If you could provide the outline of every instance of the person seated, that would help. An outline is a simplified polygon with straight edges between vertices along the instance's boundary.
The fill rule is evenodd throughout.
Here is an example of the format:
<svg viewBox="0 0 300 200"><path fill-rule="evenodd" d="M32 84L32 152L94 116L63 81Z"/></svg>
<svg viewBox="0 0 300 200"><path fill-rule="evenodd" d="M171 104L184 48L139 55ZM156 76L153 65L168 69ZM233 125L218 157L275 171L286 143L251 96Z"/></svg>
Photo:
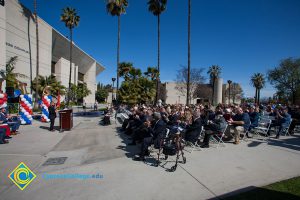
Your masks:
<svg viewBox="0 0 300 200"><path fill-rule="evenodd" d="M4 129L5 131L5 139L11 139L11 134L12 136L9 125L7 124L0 124L0 129Z"/></svg>
<svg viewBox="0 0 300 200"><path fill-rule="evenodd" d="M243 112L243 110L241 107L237 107L235 111L237 113L228 121L229 123L230 130L229 128L230 134L233 129L234 134L234 144L239 144L240 136L241 133L244 133L249 129L250 125L250 118L248 114L248 113Z"/></svg>
<svg viewBox="0 0 300 200"><path fill-rule="evenodd" d="M143 123L140 118L140 112L138 111L134 111L132 114L132 116L130 116L127 126L125 130L125 134L131 136L134 130L135 129L137 128Z"/></svg>
<svg viewBox="0 0 300 200"><path fill-rule="evenodd" d="M17 133L20 126L20 121L18 119L6 114L6 110L5 107L1 107L0 110L0 123L3 124L8 124L11 129L11 133L14 134L16 134Z"/></svg>
<svg viewBox="0 0 300 200"><path fill-rule="evenodd" d="M147 124L150 124L152 120L152 118L150 115L149 118L148 116L144 122L143 120L143 124L137 128L138 129L133 130L133 133L131 137L132 138L132 142L127 145L136 145L137 142L139 142L143 141L144 138L149 137L151 136L149 132L149 130Z"/></svg>
<svg viewBox="0 0 300 200"><path fill-rule="evenodd" d="M184 137L186 141L191 142L193 144L197 141L202 129L202 122L201 115L200 111L195 111L194 110L192 120L193 118L192 124L187 126L186 128L185 135Z"/></svg>
<svg viewBox="0 0 300 200"><path fill-rule="evenodd" d="M141 146L141 151L138 157L136 157L133 159L139 161L143 161L145 160L145 156L148 156L149 154L148 147L153 143L155 148L159 148L160 146L161 140L165 137L166 129L166 124L162 119L161 114L157 112L156 111L153 115L154 122L153 120L152 127L151 126L150 122L148 121L146 125L149 130L150 137L145 137Z"/></svg>
<svg viewBox="0 0 300 200"><path fill-rule="evenodd" d="M6 133L5 135L5 129L1 128L0 129L0 144L5 144L10 142L5 138Z"/></svg>
<svg viewBox="0 0 300 200"><path fill-rule="evenodd" d="M223 118L223 114L221 111L217 111L215 114L215 118L213 120L209 120L207 125L205 127L204 125L205 133L204 139L203 141L203 145L200 147L203 148L209 148L209 144L211 135L218 134L224 132L226 127L227 123L224 117Z"/></svg>
<svg viewBox="0 0 300 200"><path fill-rule="evenodd" d="M171 127L173 126L177 126L179 121L179 116L176 110L174 108L173 110L172 108L171 113L168 117L168 121L167 125Z"/></svg>
<svg viewBox="0 0 300 200"><path fill-rule="evenodd" d="M249 131L252 131L250 130L258 126L259 118L259 108L257 107L251 106L249 110L249 114L248 112L249 115L251 124L246 134L247 137L250 138L249 133Z"/></svg>
<svg viewBox="0 0 300 200"><path fill-rule="evenodd" d="M296 126L296 125L300 125L300 113L299 106L295 106L294 111L293 109L291 113L292 121L292 122L289 128L289 130L288 130L290 135L293 135L295 131L294 130Z"/></svg>
<svg viewBox="0 0 300 200"><path fill-rule="evenodd" d="M276 121L273 123L272 123L268 132L268 135L270 135L270 131L271 127L279 127L279 128L276 135L276 139L279 139L279 137L283 130L285 130L290 124L292 119L290 114L288 112L288 108L286 107L284 108L279 109L281 110L276 110L276 115L277 121Z"/></svg>

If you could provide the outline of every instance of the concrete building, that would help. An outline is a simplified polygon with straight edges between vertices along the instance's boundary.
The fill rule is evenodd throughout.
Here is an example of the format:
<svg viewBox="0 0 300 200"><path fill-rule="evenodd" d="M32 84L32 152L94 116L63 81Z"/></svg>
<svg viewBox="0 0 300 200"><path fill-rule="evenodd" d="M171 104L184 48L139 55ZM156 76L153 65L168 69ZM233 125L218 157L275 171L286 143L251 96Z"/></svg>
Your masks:
<svg viewBox="0 0 300 200"><path fill-rule="evenodd" d="M180 92L176 89L176 82L167 82L165 83L166 87L166 104L185 104L186 102L186 95L184 92L184 94ZM191 99L191 103L194 104L198 103L197 102L197 99Z"/></svg>
<svg viewBox="0 0 300 200"><path fill-rule="evenodd" d="M176 89L176 82L166 82L166 104L185 104L186 102L186 95L185 93L183 94ZM229 97L227 93L228 91L228 84L223 84L223 80L224 79L220 78L216 80L215 85L214 101L216 105L217 104L221 103L228 104L229 102ZM237 83L233 83L231 86L231 98L230 103L233 103L233 99L235 104L240 104L241 102L241 92L239 92L241 88L241 86ZM211 98L212 93L207 91L206 92L207 96L206 97L192 98L191 100L191 104L195 104L199 103L204 104L208 104ZM209 84L202 84L203 87L211 87L211 85Z"/></svg>
<svg viewBox="0 0 300 200"><path fill-rule="evenodd" d="M14 56L19 57L15 67L16 72L24 74L29 78L21 80L22 82L27 83L27 91L30 91L31 82L36 76L36 37L34 17L33 14L16 0L6 0L4 5L0 5L0 68L5 70L5 64L7 60ZM61 82L64 86L68 87L70 61L69 63L69 40L64 36L40 18L38 18L39 28L39 74L42 76L48 76L52 74L56 76L57 80ZM71 79L72 83L77 85L85 82L92 93L83 100L87 103L95 103L96 77L104 68L101 64L73 43L72 75Z"/></svg>

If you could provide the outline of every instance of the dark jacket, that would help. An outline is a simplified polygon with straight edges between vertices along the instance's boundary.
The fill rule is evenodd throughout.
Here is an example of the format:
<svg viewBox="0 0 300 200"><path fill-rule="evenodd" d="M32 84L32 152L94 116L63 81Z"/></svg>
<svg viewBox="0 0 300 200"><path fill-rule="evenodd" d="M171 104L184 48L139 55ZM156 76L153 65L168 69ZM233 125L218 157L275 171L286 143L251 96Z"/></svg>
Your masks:
<svg viewBox="0 0 300 200"><path fill-rule="evenodd" d="M216 133L220 133L223 132L226 127L227 123L224 117L222 116L218 118L216 118L213 120L211 121L213 122L208 125L208 129Z"/></svg>
<svg viewBox="0 0 300 200"><path fill-rule="evenodd" d="M255 112L249 112L250 122L251 120L251 126L253 127L257 127L258 125L259 117L259 113Z"/></svg>
<svg viewBox="0 0 300 200"><path fill-rule="evenodd" d="M201 132L202 128L202 120L200 117L198 118L197 119L193 121L191 125L187 127L186 134L185 140L186 139L188 141L192 142L192 143L196 142Z"/></svg>
<svg viewBox="0 0 300 200"><path fill-rule="evenodd" d="M55 119L56 117L55 107L54 106L50 106L48 109L49 113L49 118L51 119Z"/></svg>
<svg viewBox="0 0 300 200"><path fill-rule="evenodd" d="M0 112L0 121L4 121L2 122L5 123L8 121L4 113Z"/></svg>
<svg viewBox="0 0 300 200"><path fill-rule="evenodd" d="M152 135L153 139L154 140L159 139L163 137L164 137L164 136L166 132L166 123L161 119L157 121L156 121L153 126L154 127L150 128L150 134Z"/></svg>

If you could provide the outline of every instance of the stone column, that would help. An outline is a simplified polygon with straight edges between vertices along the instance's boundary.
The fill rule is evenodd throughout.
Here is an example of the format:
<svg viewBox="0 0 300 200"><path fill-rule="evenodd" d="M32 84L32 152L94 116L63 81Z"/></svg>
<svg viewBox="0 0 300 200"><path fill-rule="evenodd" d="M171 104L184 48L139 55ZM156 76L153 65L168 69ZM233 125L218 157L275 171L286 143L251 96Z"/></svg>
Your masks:
<svg viewBox="0 0 300 200"><path fill-rule="evenodd" d="M221 78L219 78L215 80L214 89L214 104L216 105L220 103L222 103L222 91L223 79Z"/></svg>

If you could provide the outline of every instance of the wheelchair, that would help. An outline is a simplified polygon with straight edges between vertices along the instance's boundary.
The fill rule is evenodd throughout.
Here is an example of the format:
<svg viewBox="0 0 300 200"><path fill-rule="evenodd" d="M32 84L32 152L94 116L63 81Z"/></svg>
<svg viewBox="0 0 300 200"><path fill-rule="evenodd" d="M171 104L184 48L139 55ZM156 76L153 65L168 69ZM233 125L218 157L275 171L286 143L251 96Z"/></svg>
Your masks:
<svg viewBox="0 0 300 200"><path fill-rule="evenodd" d="M159 149L157 155L157 159L156 166L159 166L161 158L161 154L165 155L164 156L164 160L167 160L169 156L176 156L175 165L170 168L169 171L172 172L176 171L178 163L179 158L182 157L182 163L185 164L186 162L186 158L183 151L184 147L184 143L182 139L182 133L183 129L176 127L178 128L168 129L167 127L167 131L165 137L163 137L160 141Z"/></svg>

